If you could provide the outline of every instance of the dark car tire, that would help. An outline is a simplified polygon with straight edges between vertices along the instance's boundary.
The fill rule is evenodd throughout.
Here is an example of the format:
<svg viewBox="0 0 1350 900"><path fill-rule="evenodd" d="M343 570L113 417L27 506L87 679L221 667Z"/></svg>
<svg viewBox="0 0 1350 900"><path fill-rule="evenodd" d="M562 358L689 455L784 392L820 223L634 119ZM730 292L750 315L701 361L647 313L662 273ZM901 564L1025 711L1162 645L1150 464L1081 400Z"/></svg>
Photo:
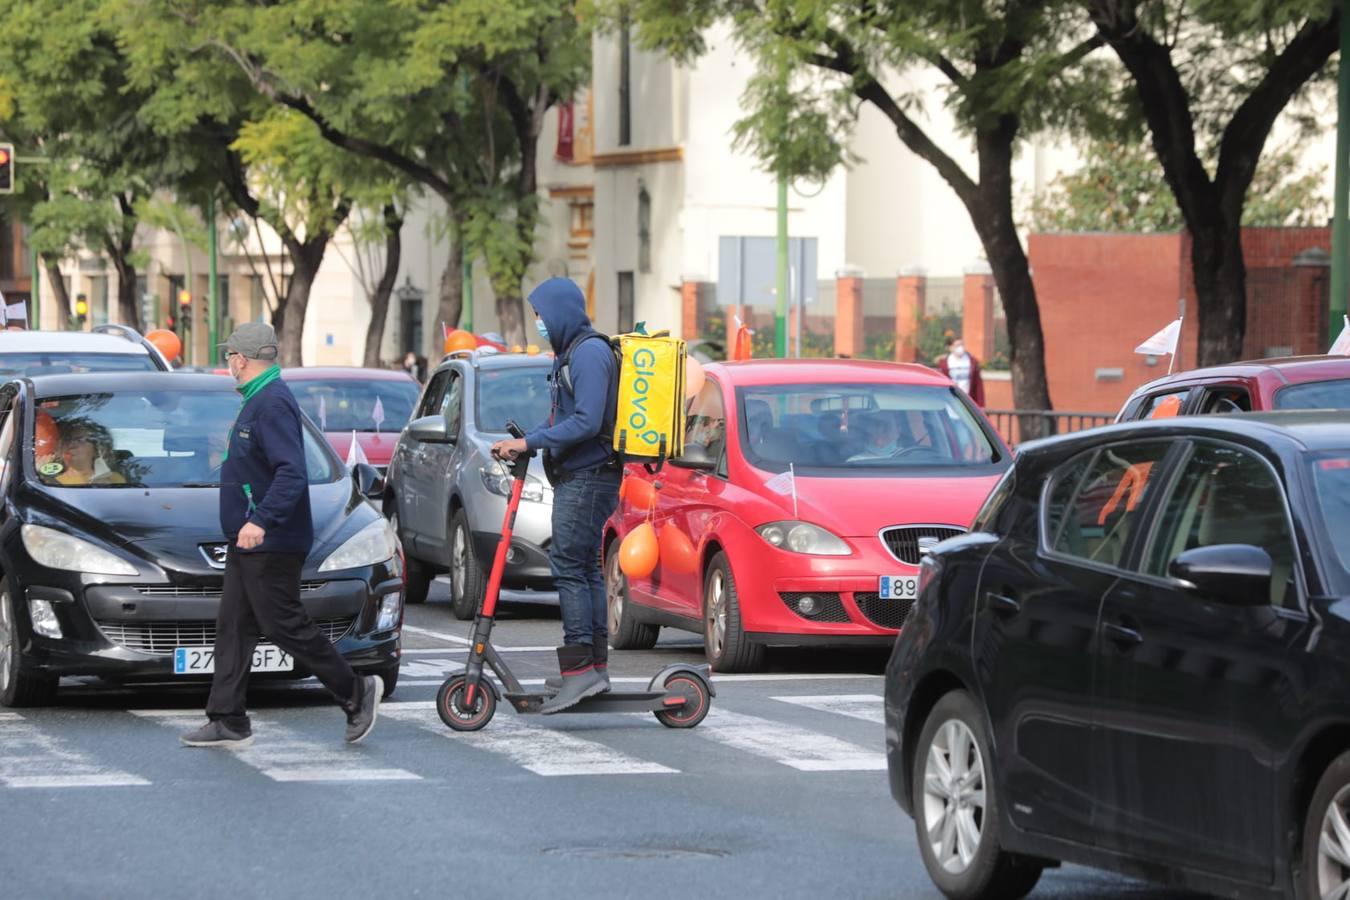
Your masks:
<svg viewBox="0 0 1350 900"><path fill-rule="evenodd" d="M725 553L720 552L712 558L705 574L703 598L703 614L705 655L713 670L726 673L758 671L763 668L766 653L764 646L753 643L747 638L743 626L737 588Z"/></svg>
<svg viewBox="0 0 1350 900"><path fill-rule="evenodd" d="M1336 864L1334 860L1327 860L1328 881L1334 879L1333 884L1323 885L1322 835L1328 824L1327 816L1334 802L1339 806L1343 815L1347 814L1347 806L1350 802L1350 751L1335 758L1319 779L1307 809L1302 833L1301 872L1296 873L1297 897L1301 900L1305 898L1320 898L1335 884L1340 884L1350 877L1350 868ZM1333 833L1332 840L1344 850L1350 850Z"/></svg>
<svg viewBox="0 0 1350 900"><path fill-rule="evenodd" d="M388 699L395 691L398 683L400 670L400 665L396 663L374 673L382 680L383 686L381 700Z"/></svg>
<svg viewBox="0 0 1350 900"><path fill-rule="evenodd" d="M21 658L15 594L11 590L9 578L0 578L0 707L33 707L50 705L56 697L59 679L24 671Z"/></svg>
<svg viewBox="0 0 1350 900"><path fill-rule="evenodd" d="M992 756L983 714L969 693L957 690L942 697L930 713L915 747L911 779L915 828L921 856L932 882L951 900L1019 900L1033 890L1043 871L1043 861L1032 861L1004 851L1000 845L1001 799L992 773ZM983 790L984 806L976 811L969 796L958 802L957 813L968 811L978 832L975 851L963 868L953 872L939 861L928 836L931 830L928 819L936 812L925 790L926 770L935 742L941 741L936 749L939 755L946 753L949 760L955 759L950 744L954 738L960 742L958 752L965 760L961 766L969 772L980 771L979 781L968 784L966 791ZM951 799L932 798L945 805L941 815L946 816ZM972 744L976 754L972 761L969 749ZM958 848L956 864L960 866L960 852ZM956 841L954 825L952 841Z"/></svg>
<svg viewBox="0 0 1350 900"><path fill-rule="evenodd" d="M386 517L390 522L403 550L405 572L404 599L405 604L418 605L426 601L431 583L435 574L431 567L424 562L415 558L407 552L403 536L400 529L400 521L396 506L392 502L386 505Z"/></svg>
<svg viewBox="0 0 1350 900"><path fill-rule="evenodd" d="M474 549L472 534L466 511L461 507L452 518L449 534L449 562L452 612L458 620L472 620L476 614L480 600L485 590L486 579L484 569Z"/></svg>
<svg viewBox="0 0 1350 900"><path fill-rule="evenodd" d="M612 648L623 650L644 650L654 647L659 637L660 627L637 621L631 608L631 601L626 578L619 566L618 538L611 538L606 546L604 556L604 568L609 638Z"/></svg>

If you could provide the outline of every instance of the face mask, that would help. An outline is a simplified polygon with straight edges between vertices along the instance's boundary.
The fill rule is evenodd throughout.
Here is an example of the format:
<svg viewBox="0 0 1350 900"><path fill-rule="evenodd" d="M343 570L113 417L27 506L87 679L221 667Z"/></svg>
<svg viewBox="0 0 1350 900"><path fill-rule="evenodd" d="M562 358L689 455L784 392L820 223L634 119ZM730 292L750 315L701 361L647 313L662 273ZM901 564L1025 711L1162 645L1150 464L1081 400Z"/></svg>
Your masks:
<svg viewBox="0 0 1350 900"><path fill-rule="evenodd" d="M536 318L535 323L536 329L540 338L545 342L549 342L549 333L547 327L542 318Z"/></svg>

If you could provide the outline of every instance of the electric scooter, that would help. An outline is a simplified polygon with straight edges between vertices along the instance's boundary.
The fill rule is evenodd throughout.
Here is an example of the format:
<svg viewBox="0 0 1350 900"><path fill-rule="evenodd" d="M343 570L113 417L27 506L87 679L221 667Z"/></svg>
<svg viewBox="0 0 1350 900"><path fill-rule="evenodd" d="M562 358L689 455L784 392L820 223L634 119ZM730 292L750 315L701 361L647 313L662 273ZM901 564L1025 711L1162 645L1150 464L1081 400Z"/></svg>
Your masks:
<svg viewBox="0 0 1350 900"><path fill-rule="evenodd" d="M480 730L493 718L498 702L505 699L518 714L537 714L550 692L530 692L521 685L490 640L513 528L532 453L521 453L510 465L513 481L502 530L485 592L480 600L474 624L470 653L465 670L452 673L438 690L436 706L441 720L453 730L465 732ZM643 692L606 692L585 699L560 713L591 713L652 712L662 724L672 728L693 728L707 716L714 693L708 665L672 664L657 672ZM492 679L484 677L484 665L493 671L505 689L503 694ZM515 439L525 436L516 423L510 422L507 429Z"/></svg>

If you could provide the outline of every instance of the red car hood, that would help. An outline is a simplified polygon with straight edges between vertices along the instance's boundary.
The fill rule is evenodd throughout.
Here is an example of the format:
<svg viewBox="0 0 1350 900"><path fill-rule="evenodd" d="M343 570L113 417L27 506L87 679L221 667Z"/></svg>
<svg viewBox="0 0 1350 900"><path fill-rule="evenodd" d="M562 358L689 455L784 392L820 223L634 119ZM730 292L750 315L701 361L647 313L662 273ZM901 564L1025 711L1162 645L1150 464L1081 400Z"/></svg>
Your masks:
<svg viewBox="0 0 1350 900"><path fill-rule="evenodd" d="M399 432L357 432L356 437L361 448L364 452L369 464L380 467L387 467L399 439ZM341 459L346 460L350 449L352 431L328 432L324 436Z"/></svg>
<svg viewBox="0 0 1350 900"><path fill-rule="evenodd" d="M979 476L805 477L797 476L797 519L813 522L843 537L872 537L885 527L901 524L944 524L968 528L1000 475L995 473ZM780 494L761 486L755 492L783 510L785 519L794 518L792 494Z"/></svg>

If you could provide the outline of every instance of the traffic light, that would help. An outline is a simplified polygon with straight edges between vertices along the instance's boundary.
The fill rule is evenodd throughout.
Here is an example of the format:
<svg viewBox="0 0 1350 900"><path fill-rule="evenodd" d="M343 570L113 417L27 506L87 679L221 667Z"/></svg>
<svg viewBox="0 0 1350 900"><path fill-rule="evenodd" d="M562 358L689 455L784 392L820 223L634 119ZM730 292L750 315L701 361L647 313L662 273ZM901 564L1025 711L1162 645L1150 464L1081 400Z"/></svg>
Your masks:
<svg viewBox="0 0 1350 900"><path fill-rule="evenodd" d="M186 289L181 289L178 294L179 315L178 317L185 331L192 326L192 296L190 291Z"/></svg>
<svg viewBox="0 0 1350 900"><path fill-rule="evenodd" d="M14 169L14 145L9 143L0 143L0 194L12 194L15 188Z"/></svg>
<svg viewBox="0 0 1350 900"><path fill-rule="evenodd" d="M87 318L89 310L86 295L82 293L78 294L74 308L80 330L84 330L87 322Z"/></svg>

